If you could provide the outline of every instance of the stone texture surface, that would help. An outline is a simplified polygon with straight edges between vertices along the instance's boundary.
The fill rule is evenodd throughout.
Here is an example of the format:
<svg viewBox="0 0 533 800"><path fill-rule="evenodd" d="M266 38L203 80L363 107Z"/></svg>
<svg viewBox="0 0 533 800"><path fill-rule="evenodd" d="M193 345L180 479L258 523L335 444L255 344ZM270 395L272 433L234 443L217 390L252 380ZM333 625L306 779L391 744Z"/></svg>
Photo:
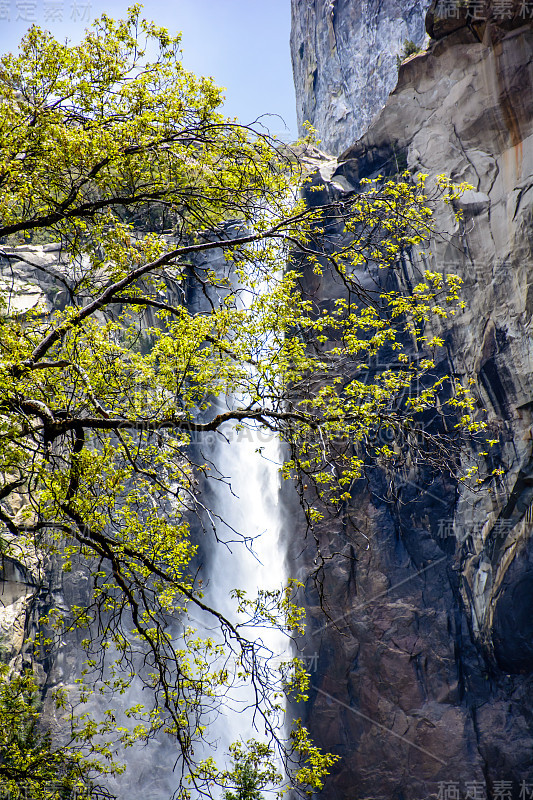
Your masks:
<svg viewBox="0 0 533 800"><path fill-rule="evenodd" d="M389 93L395 86L398 72L397 55L401 53L406 39L422 45L425 37L424 16L430 0L291 0L292 14L291 51L296 92L299 131L303 133L302 123L308 119L317 130L322 149L337 154L355 141L368 127L373 117L383 106Z"/></svg>
<svg viewBox="0 0 533 800"><path fill-rule="evenodd" d="M533 785L533 463L532 440L533 378L531 345L533 262L533 33L529 24L509 28L488 21L482 39L466 25L443 36L428 51L402 65L398 85L367 133L335 162L323 159L313 182L324 183L323 196L335 197L357 189L361 177L394 173L404 166L433 177L441 173L474 186L463 198L464 221L459 224L448 211L439 215L435 226L448 234L432 244L429 266L463 276L466 311L444 330L447 354L438 366L444 372L473 377L491 429L500 439L499 454L506 472L494 493L472 493L448 478L425 472L392 478L378 473L355 489L351 505L340 518L329 520L319 532L323 553L340 553L325 571L324 590L332 621L325 625L312 584L308 581L305 596L309 619L305 653L317 656L306 720L318 744L342 756L321 795L328 800L451 797L446 786L455 783L461 797L497 798L502 784L518 800L522 781ZM293 508L292 561L298 576L304 580L312 566L314 547L304 536L297 510ZM330 276L319 285L311 277L307 285L325 301L342 292ZM405 268L412 278L423 265L415 256Z"/></svg>

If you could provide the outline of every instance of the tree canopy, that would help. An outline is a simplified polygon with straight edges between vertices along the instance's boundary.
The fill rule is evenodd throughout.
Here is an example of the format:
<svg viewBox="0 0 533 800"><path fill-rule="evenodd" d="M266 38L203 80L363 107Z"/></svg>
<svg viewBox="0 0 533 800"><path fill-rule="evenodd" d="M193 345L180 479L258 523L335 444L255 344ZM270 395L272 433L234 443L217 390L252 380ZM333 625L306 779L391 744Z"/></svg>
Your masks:
<svg viewBox="0 0 533 800"><path fill-rule="evenodd" d="M228 778L232 779L234 791L227 789L224 794L224 800L264 800L264 796L261 791L264 788L281 783L282 777L272 766L270 759L271 755L266 745L252 741L248 743L249 747L246 750L240 742L231 746L230 753L233 768L228 774Z"/></svg>
<svg viewBox="0 0 533 800"><path fill-rule="evenodd" d="M101 690L123 694L133 679L141 680L153 699L128 710L129 725L120 728L118 738L126 745L162 732L175 739L180 755L177 783L185 794L225 782L223 767L194 754L198 743L210 738L204 717L232 682L219 657L230 658L255 689L259 718L293 783L305 791L316 791L333 758L317 751L298 722L287 739L277 721L287 692L304 699L308 678L298 659L274 672L253 643L253 626L268 623L295 637L304 625L294 583L254 599L235 592L243 623L237 624L206 603L196 561L198 543L191 535L191 522L210 525L204 485L218 477L202 438L232 425L261 427L277 435L291 452L282 470L299 490L309 526L317 525L326 510L350 501L351 488L369 463L392 467L410 461L453 462L451 443L459 431L419 434L418 420L439 401L462 429L477 429L472 398L457 379L434 375L434 354L444 343L437 334L439 321L460 309L458 277L424 270L413 287L402 283L399 267L405 254L431 240L433 203L453 201L457 191L444 176L428 195L424 176L401 175L368 183L344 198L312 207L300 198L302 144L291 148L270 136L261 126L246 127L220 114L221 92L208 78L198 78L182 68L178 38L142 19L136 6L122 22L101 16L79 46L63 44L35 26L23 38L18 54L0 57L0 254L5 264L33 259L16 248L22 242L59 242L56 303L17 314L6 289L0 311L0 517L6 550L34 549L62 562L63 570L85 568L92 588L88 606L50 610L37 645L40 655L54 649L67 629L84 629L87 684L98 677ZM329 270L344 290L326 302L302 286L302 275L319 277ZM369 360L384 348L394 353L398 365L366 379ZM201 635L189 617L196 610L208 614L221 633L218 641ZM78 725L78 741L95 741L95 722L86 716ZM110 713L100 732L118 737ZM386 292L378 279L383 269L392 275Z"/></svg>

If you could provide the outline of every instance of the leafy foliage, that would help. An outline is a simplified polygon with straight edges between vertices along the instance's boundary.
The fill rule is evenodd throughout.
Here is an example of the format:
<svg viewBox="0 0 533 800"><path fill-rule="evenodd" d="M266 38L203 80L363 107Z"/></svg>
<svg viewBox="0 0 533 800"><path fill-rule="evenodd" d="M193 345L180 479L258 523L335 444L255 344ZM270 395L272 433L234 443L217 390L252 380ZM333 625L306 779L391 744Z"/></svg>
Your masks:
<svg viewBox="0 0 533 800"><path fill-rule="evenodd" d="M404 60L408 58L412 55L424 52L424 49L420 47L414 42L408 39L404 41L402 50L400 54L396 56L398 68Z"/></svg>
<svg viewBox="0 0 533 800"><path fill-rule="evenodd" d="M287 691L304 700L309 679L298 659L276 671L269 668L270 653L253 641L253 627L268 624L296 637L303 627L295 583L250 599L239 589L234 592L239 624L206 603L196 566L197 542L190 535L191 520L210 528L214 523L203 486L220 479L205 440L238 425L265 429L284 440L291 452L283 473L296 480L310 527L350 499L352 486L370 464L399 469L408 462L457 466L455 443L463 429L477 430L472 396L456 379L434 374L440 321L460 310L459 278L424 269L411 290L402 279L402 258L431 239L433 203L452 203L459 190L443 177L429 194L423 176L374 181L343 200L312 208L298 197L303 178L298 149L288 148L264 133L225 119L217 110L222 96L211 80L188 74L179 60L179 39L143 19L135 6L122 23L102 16L78 47L61 44L35 26L25 36L18 54L0 58L0 238L5 262L25 260L36 271L49 269L11 246L21 236L59 241L62 259L53 276L60 288L55 304L17 315L6 292L0 315L0 516L7 540L62 559L63 569L85 570L92 589L87 603L69 610L52 609L43 622L39 653L51 653L68 630L83 629L87 659L80 699L87 700L91 681L101 693L124 695L135 680L150 692L152 702L128 708L126 725L116 725L111 709L101 724L82 714L76 736L85 743L117 739L124 747L162 731L175 739L181 755L182 793L207 792L228 775L209 758L198 764L194 747L210 738L205 719L237 682L249 681L255 693L261 726L295 784L304 791L318 790L334 758L320 753L298 722L286 741L281 721ZM250 756L233 749L238 792L259 792L264 778L257 765L267 754L251 743ZM419 420L437 405L460 426L421 435ZM305 291L326 273L343 289L327 304ZM370 360L382 351L392 352L399 364L365 380ZM194 613L205 614L218 629L218 638L201 636L192 620ZM391 274L387 291L381 286L381 270ZM93 745L110 759L110 744ZM17 512L15 499L23 495L25 505ZM233 533L246 542L246 530ZM385 445L378 433L390 432Z"/></svg>
<svg viewBox="0 0 533 800"><path fill-rule="evenodd" d="M0 785L5 796L30 800L67 800L75 797L80 800L91 797L107 797L108 793L104 788L95 786L91 778L94 766L89 759L83 757L74 738L60 747L52 747L51 734L40 729L40 718L41 706L38 687L32 674L28 672L22 675L9 675L7 668L2 667L0 679Z"/></svg>
<svg viewBox="0 0 533 800"><path fill-rule="evenodd" d="M273 754L269 747L263 744L249 741L247 750L238 742L231 746L230 753L233 768L228 773L227 780L232 781L234 790L227 789L224 793L224 800L265 800L261 790L272 785L279 785L282 781L282 776L272 765Z"/></svg>

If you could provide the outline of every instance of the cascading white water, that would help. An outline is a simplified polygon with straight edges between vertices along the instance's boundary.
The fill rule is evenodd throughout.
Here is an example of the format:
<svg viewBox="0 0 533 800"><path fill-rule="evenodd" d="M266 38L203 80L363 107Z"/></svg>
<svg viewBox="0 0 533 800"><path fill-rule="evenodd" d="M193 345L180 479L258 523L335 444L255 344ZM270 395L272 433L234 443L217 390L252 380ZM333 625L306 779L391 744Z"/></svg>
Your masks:
<svg viewBox="0 0 533 800"><path fill-rule="evenodd" d="M247 614L238 613L238 601L232 594L237 590L244 592L248 600L255 601L260 590L281 592L287 583L285 548L281 502L281 482L282 446L276 435L257 424L248 422L241 426L228 422L206 440L204 436L199 443L201 453L211 464L212 469L205 498L209 519L204 520L207 529L212 528L213 542L209 549L209 562L204 574L206 581L204 599L207 604L221 613L234 625L244 623ZM244 312L243 327L249 326L250 352L242 357L244 373L234 385L229 384L229 393L224 404L220 396L211 407L211 417L220 400L222 405L217 412L252 406L246 387L254 387L260 394L261 372L258 368L259 361L269 362L274 344L262 319L273 312L267 301L279 276L268 273L259 277L260 269L242 274L229 267L223 256L214 271L226 276L237 308ZM202 757L213 756L219 767L230 768L229 745L235 741L269 740L264 718L257 712L255 691L249 680L237 674L243 670L232 655L227 661L222 657L218 665L229 670L228 688L204 719L210 744L202 746ZM265 673L273 672L280 686L279 664L291 658L291 641L283 632L267 623L241 629L242 636L254 643ZM217 644L222 642L218 622L208 615L200 617L194 612L193 624L201 636L210 636ZM280 714L268 720L283 738L283 720ZM244 394L234 391L236 384Z"/></svg>
<svg viewBox="0 0 533 800"><path fill-rule="evenodd" d="M244 621L236 611L237 601L230 596L233 589L243 589L249 599L254 599L259 589L279 590L286 584L285 552L282 531L282 518L280 504L280 480L281 448L278 440L272 433L256 428L245 428L238 430L225 425L224 435L216 435L212 451L213 464L225 480L217 480L212 507L218 540L209 572L209 581L205 595L207 602L235 623ZM246 682L237 682L232 691L227 694L219 711L210 722L210 738L216 742L216 759L221 764L227 763L226 755L232 741L265 738L257 715L254 725L254 692ZM289 658L289 642L286 636L278 630L266 626L245 631L246 637L255 640L263 653L272 652L274 663Z"/></svg>

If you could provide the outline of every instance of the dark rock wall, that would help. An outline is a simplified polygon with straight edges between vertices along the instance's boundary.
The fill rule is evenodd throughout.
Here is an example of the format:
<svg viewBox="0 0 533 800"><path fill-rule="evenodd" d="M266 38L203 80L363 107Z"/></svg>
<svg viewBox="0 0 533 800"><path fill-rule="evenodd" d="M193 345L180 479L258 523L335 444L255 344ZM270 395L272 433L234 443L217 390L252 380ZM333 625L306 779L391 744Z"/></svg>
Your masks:
<svg viewBox="0 0 533 800"><path fill-rule="evenodd" d="M403 64L397 87L365 135L336 161L323 161L315 180L324 182L324 192L334 197L355 190L362 176L392 173L402 166L429 174L429 184L441 173L473 185L461 201L465 219L459 224L447 210L437 215L436 226L447 235L434 241L426 262L412 265L458 273L464 280L465 311L443 330L447 348L439 369L473 379L499 448L505 475L492 493L469 491L449 478L427 472L392 477L376 473L355 489L351 504L340 518L328 520L318 531L323 553L340 553L324 571L324 596L332 621L325 623L312 582L307 583L308 630L305 651L313 680L306 720L318 744L342 756L321 795L328 800L410 798L526 798L533 784L533 465L532 444L533 376L531 356L533 228L533 33L530 20L516 16L511 24L472 25L465 19L453 32L442 26L429 51ZM292 541L293 568L302 580L313 569L314 547L294 510ZM325 302L342 291L331 278L307 287Z"/></svg>

